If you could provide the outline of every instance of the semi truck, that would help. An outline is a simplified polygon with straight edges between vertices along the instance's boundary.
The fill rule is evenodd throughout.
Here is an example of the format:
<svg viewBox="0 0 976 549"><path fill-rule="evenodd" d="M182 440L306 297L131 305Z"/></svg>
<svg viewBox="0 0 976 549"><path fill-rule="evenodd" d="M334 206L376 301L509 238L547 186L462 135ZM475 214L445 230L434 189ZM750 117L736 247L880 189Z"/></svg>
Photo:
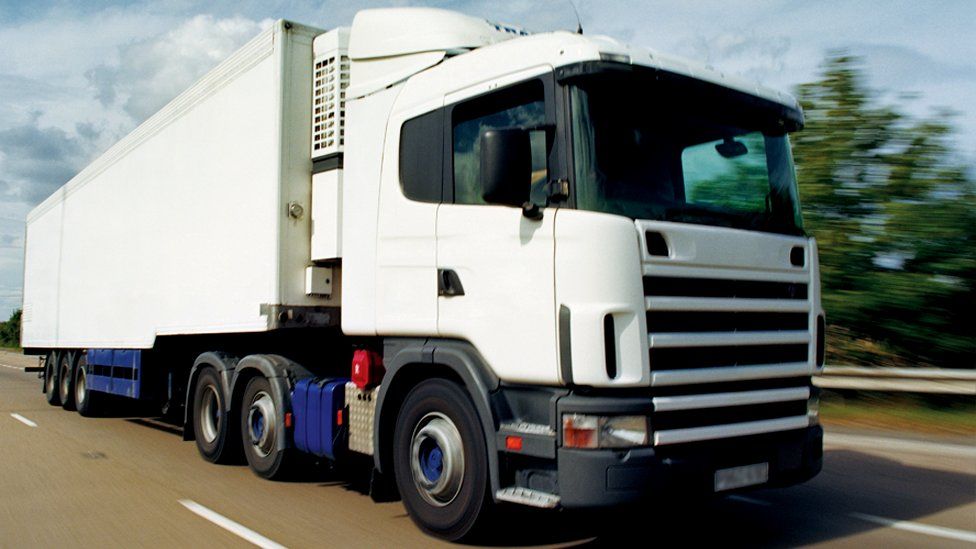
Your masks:
<svg viewBox="0 0 976 549"><path fill-rule="evenodd" d="M822 435L811 377L823 366L824 336L816 242L804 232L788 136L804 124L795 98L690 61L580 32L532 32L441 9L393 8L359 11L350 26L325 30L281 20L253 39L113 146L28 214L21 346L40 360L46 401L93 417L122 397L158 406L211 463L245 461L258 476L274 479L293 474L304 459L368 463L373 498L400 498L417 526L432 535L455 541L478 531L496 507L587 509L639 504L677 494L704 496L806 481L822 468Z"/></svg>

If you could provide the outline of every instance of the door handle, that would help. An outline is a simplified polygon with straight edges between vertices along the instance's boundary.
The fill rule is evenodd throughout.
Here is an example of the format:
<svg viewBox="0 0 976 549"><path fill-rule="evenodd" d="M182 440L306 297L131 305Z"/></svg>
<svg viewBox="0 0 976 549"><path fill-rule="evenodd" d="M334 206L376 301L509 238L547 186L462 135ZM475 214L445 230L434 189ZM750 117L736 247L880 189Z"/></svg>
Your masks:
<svg viewBox="0 0 976 549"><path fill-rule="evenodd" d="M463 296L465 293L459 277L455 271L451 269L438 269L438 296Z"/></svg>

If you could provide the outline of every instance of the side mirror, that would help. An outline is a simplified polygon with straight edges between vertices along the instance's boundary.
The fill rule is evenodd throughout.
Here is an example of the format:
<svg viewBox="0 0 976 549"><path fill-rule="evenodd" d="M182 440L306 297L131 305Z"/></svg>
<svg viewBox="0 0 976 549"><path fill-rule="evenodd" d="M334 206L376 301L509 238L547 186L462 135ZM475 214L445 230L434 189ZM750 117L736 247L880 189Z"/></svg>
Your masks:
<svg viewBox="0 0 976 549"><path fill-rule="evenodd" d="M486 129L481 135L480 176L484 199L487 203L514 206L520 206L529 201L531 181L531 145L529 137L529 131L523 128Z"/></svg>

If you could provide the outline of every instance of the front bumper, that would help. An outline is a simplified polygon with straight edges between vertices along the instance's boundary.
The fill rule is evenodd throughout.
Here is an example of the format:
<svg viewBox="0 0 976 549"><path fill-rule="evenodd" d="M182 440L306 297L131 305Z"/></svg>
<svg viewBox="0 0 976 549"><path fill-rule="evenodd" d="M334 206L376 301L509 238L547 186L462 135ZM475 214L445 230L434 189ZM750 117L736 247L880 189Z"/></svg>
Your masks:
<svg viewBox="0 0 976 549"><path fill-rule="evenodd" d="M719 469L764 462L769 464L769 482L761 486L786 486L806 481L816 475L822 468L823 431L819 424L803 429L660 448L638 448L627 450L581 450L561 448L557 451L558 488L562 506L566 508L583 508L604 507L638 502L676 492L684 496L707 495L714 492L714 472Z"/></svg>

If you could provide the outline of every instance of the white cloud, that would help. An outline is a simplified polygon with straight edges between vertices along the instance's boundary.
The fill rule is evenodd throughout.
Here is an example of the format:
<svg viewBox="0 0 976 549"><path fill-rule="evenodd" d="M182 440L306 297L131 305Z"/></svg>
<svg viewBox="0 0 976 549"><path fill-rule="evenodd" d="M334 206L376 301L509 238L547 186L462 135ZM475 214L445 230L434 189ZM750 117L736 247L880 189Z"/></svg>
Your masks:
<svg viewBox="0 0 976 549"><path fill-rule="evenodd" d="M104 106L118 105L135 121L141 121L157 111L170 100L249 39L271 24L270 20L258 22L241 17L217 19L210 15L198 15L162 35L127 44L119 48L117 63L97 65L86 73L95 90L96 96Z"/></svg>
<svg viewBox="0 0 976 549"><path fill-rule="evenodd" d="M791 50L791 39L784 35L762 35L753 30L737 31L727 31L708 36L701 34L693 36L683 48L689 51L689 57L706 63L722 70L734 73L766 84L772 75L781 74L787 66L786 56Z"/></svg>
<svg viewBox="0 0 976 549"><path fill-rule="evenodd" d="M79 123L73 134L56 127L44 127L39 124L40 113L35 113L26 123L0 130L0 201L9 202L38 203L63 184L85 165L93 154L100 132L89 124Z"/></svg>

